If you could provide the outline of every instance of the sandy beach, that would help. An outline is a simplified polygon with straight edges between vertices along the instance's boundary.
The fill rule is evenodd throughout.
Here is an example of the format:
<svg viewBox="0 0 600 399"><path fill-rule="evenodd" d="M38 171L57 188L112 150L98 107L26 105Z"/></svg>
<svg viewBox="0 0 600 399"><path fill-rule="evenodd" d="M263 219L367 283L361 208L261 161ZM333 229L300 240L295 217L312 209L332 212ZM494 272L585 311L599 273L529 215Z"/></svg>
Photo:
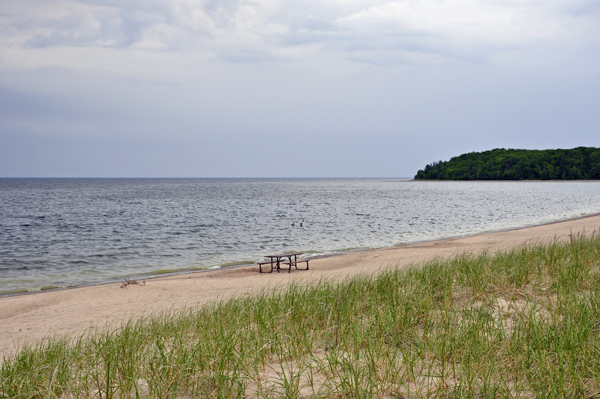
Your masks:
<svg viewBox="0 0 600 399"><path fill-rule="evenodd" d="M258 274L258 266L252 266L162 277L148 280L124 287L119 283L77 288L0 298L0 357L13 353L24 344L57 335L76 335L111 325L115 326L133 316L144 315L202 305L214 300L225 299L261 290L282 287L292 282L307 283L321 279L335 279L356 274L372 274L384 268L404 267L439 257L447 257L467 252L476 253L484 250L495 251L529 243L547 242L553 240L568 240L571 234L589 234L600 229L600 215L591 215L576 219L513 230L401 246L348 253L342 255L312 260L309 271L295 271L282 273Z"/></svg>

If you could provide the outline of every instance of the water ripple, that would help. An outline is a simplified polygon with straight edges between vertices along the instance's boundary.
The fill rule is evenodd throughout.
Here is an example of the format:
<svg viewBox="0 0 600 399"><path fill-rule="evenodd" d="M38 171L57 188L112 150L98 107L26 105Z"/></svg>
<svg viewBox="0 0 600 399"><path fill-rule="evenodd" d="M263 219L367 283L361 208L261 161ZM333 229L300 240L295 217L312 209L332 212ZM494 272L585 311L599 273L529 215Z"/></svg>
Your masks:
<svg viewBox="0 0 600 399"><path fill-rule="evenodd" d="M264 255L292 248L316 255L336 253L343 251L387 246L526 226L600 212L600 182L399 182L370 179L105 179L0 179L0 294L29 291L45 287L60 287L92 284L158 274L243 264L261 259Z"/></svg>

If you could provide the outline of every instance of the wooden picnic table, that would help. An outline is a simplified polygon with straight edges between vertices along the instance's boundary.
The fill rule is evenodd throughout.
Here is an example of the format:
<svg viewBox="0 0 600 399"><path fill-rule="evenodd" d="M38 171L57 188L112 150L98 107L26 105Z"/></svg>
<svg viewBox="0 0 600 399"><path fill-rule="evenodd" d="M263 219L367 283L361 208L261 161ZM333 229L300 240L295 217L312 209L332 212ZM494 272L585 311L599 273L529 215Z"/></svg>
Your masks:
<svg viewBox="0 0 600 399"><path fill-rule="evenodd" d="M269 273L272 273L275 268L279 273L281 269L282 270L287 270L291 273L292 266L299 270L308 270L308 259L302 260L298 260L297 257L303 253L301 252L293 252L289 253L285 253L272 255L266 255L265 258L271 259L267 262L258 262L259 266L259 272L263 274L262 267L264 265L270 265L271 267ZM298 263L306 263L306 269L298 269ZM290 266L287 269L282 267L281 264Z"/></svg>

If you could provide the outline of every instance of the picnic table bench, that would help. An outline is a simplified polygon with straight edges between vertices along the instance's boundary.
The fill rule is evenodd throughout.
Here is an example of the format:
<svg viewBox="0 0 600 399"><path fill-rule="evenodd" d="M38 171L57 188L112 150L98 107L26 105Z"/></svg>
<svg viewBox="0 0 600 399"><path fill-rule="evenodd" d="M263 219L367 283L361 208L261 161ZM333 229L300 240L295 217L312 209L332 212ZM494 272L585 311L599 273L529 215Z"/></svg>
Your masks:
<svg viewBox="0 0 600 399"><path fill-rule="evenodd" d="M271 260L264 262L258 262L259 268L259 272L263 274L262 267L266 265L270 265L270 271L267 272L271 274L275 268L279 273L281 269L282 270L287 270L290 274L293 266L298 270L309 270L309 259L302 259L298 260L297 256L303 254L300 252L294 252L292 253L287 253L272 255L268 255L264 257ZM305 269L299 269L297 265L303 263L307 264ZM287 265L287 268L282 267L282 265ZM266 273L267 271L263 272Z"/></svg>

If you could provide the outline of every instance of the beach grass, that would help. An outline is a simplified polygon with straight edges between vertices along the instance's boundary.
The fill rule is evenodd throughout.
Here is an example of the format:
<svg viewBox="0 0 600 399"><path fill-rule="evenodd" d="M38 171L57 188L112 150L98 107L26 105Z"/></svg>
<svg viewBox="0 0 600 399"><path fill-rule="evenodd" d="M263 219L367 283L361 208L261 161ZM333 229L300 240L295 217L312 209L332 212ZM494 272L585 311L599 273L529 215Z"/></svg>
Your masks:
<svg viewBox="0 0 600 399"><path fill-rule="evenodd" d="M59 337L32 344L5 358L0 369L0 398L228 398L232 397L297 398L303 397L320 398L547 398L562 397L600 398L600 237L573 235L568 241L525 245L497 253L463 254L448 260L439 260L405 269L391 269L378 274L283 288L221 301L200 308L135 318L116 328L74 338Z"/></svg>

